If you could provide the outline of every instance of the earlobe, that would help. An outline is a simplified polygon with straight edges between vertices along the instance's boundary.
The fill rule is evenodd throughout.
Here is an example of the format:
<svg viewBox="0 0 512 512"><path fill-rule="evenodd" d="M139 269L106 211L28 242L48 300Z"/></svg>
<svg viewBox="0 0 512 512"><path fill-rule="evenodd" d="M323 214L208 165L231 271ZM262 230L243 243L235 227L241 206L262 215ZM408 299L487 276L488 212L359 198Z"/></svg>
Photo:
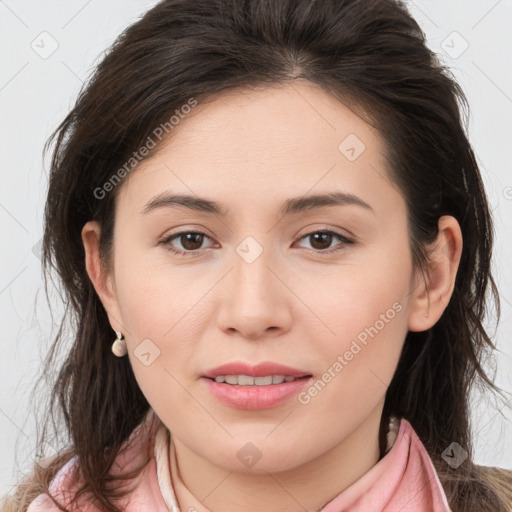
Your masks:
<svg viewBox="0 0 512 512"><path fill-rule="evenodd" d="M113 277L104 267L101 260L99 248L99 243L101 231L101 227L97 221L88 221L83 228L81 234L85 252L85 264L87 273L108 315L111 326L115 330L124 332L120 319L121 317L114 286Z"/></svg>
<svg viewBox="0 0 512 512"><path fill-rule="evenodd" d="M456 219L451 216L442 216L438 223L438 236L435 242L429 249L429 262L424 272L413 291L409 319L409 331L424 331L430 329L441 317L449 302L454 289L456 276L461 257L463 240L460 227Z"/></svg>

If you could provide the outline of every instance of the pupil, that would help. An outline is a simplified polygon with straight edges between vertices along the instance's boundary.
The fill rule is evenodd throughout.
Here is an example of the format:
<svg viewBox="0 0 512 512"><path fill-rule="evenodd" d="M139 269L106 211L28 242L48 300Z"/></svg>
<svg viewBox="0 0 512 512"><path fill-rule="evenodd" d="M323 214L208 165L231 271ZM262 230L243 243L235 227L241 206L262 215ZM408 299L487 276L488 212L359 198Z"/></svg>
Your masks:
<svg viewBox="0 0 512 512"><path fill-rule="evenodd" d="M198 233L191 233L184 235L180 238L182 238L182 244L185 249L190 250L194 250L200 248L202 244L202 235ZM199 243L197 247L194 246L194 240L195 240L196 245L199 238ZM190 241L191 243L192 246L190 246ZM183 242L184 238L185 242Z"/></svg>
<svg viewBox="0 0 512 512"><path fill-rule="evenodd" d="M322 249L327 248L330 246L332 239L332 234L326 233L316 233L312 235L311 235L313 239L312 246L317 249ZM319 240L320 238L320 247L315 246L315 245ZM328 243L325 246L325 244L326 239ZM321 245L323 241L324 245Z"/></svg>

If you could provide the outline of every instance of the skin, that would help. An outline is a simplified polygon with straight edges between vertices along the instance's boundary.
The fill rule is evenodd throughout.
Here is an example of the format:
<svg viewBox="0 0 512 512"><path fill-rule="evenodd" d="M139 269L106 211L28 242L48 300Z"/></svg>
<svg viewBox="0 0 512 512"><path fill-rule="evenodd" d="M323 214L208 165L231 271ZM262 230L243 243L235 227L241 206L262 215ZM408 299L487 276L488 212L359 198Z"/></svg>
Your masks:
<svg viewBox="0 0 512 512"><path fill-rule="evenodd" d="M425 277L413 267L407 228L407 211L402 193L389 179L379 134L351 110L317 86L297 81L291 86L227 92L198 107L176 129L154 157L143 162L124 182L117 198L112 273L101 267L98 251L99 224L88 221L82 231L87 270L107 312L113 329L124 333L137 382L153 409L172 433L180 475L188 491L176 490L181 510L238 511L297 512L317 510L366 473L379 459L378 433L386 391L394 373L407 332L427 330L439 319L451 296L463 243L458 222L448 215L439 219L439 233ZM349 349L353 340L397 302L402 308L323 389L305 405L294 397L279 406L258 411L237 410L221 403L207 391L200 377L205 370L236 359L251 363L274 361L307 371L318 380ZM352 204L324 207L284 217L278 211L287 198L335 191L355 194L372 208ZM228 212L225 217L178 207L164 207L141 213L148 201L165 191L197 195L219 202ZM179 237L166 244L193 255L174 256L159 240L182 231L201 231L207 236L192 244ZM264 250L254 262L248 264L235 250L247 236L253 237ZM337 147L351 133L365 143L365 150L352 162ZM142 365L133 352L148 337L161 353L149 366ZM263 456L253 467L245 467L236 453L250 441ZM304 235L331 230L357 241L348 245L335 237L322 243Z"/></svg>

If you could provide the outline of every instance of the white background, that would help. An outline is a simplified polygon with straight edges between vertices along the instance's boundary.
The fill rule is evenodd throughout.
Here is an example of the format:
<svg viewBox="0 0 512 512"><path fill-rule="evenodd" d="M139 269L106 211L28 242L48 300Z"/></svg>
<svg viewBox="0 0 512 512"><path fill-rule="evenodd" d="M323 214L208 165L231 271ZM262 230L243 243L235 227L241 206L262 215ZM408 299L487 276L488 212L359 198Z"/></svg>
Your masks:
<svg viewBox="0 0 512 512"><path fill-rule="evenodd" d="M17 482L35 447L35 419L27 397L41 369L41 361L54 334L62 308L57 302L53 308L53 325L43 292L38 246L42 233L43 208L47 186L47 163L43 167L42 150L44 142L72 106L82 83L99 60L102 53L122 30L157 2L125 0L80 0L56 1L0 0L0 147L1 169L0 206L1 265L0 270L0 305L2 334L0 341L0 499ZM477 155L495 219L497 234L494 269L502 297L502 319L493 339L499 349L496 382L508 391L512 391L512 268L510 255L512 247L512 155L510 148L512 141L512 73L510 63L512 44L512 2L508 0L437 0L408 1L411 12L426 32L430 48L440 54L466 92L471 110L469 136ZM474 401L473 414L475 432L475 459L477 463L512 469L512 413L501 404L487 400ZM48 58L42 58L30 45L39 45L40 52L48 51L53 43L59 45Z"/></svg>

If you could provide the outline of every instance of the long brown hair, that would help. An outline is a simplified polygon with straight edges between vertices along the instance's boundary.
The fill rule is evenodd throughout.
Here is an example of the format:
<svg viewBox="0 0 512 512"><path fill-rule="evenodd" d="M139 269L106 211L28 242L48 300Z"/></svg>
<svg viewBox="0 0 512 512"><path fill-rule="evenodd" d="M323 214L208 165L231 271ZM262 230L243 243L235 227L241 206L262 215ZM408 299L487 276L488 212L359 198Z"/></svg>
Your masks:
<svg viewBox="0 0 512 512"><path fill-rule="evenodd" d="M462 229L464 248L452 298L440 320L428 332L409 332L396 372L387 392L383 417L395 414L409 420L433 460L453 511L509 512L512 500L512 481L507 471L476 466L472 460L469 395L475 384L493 393L503 393L484 372L482 362L496 350L483 325L489 307L494 306L499 317L499 299L490 268L494 229L477 162L464 128L468 107L463 91L427 45L423 31L399 0L163 0L119 36L80 93L74 107L47 142L45 153L53 144L43 246L46 291L53 269L62 283L67 307L62 326L69 319L75 331L70 349L63 351L64 331L60 330L45 362L46 369L56 365L58 354L66 352L52 391L40 444L47 440L51 414L55 431L66 428L72 444L46 467L34 466L34 472L4 504L2 511L22 512L37 494L48 492L48 484L61 466L76 454L84 484L75 497L85 494L107 511L118 512L115 501L129 491L119 489L120 480L109 473L114 459L134 428L141 423L150 406L136 383L128 358L116 359L109 350L114 336L104 309L86 273L81 228L93 218L102 224L100 250L105 267L110 269L115 201L123 182L104 194L104 186L135 152L192 97L199 102L228 89L289 83L298 78L317 84L355 109L380 131L393 181L400 187L408 207L411 252L417 268L423 268L428 260L426 248L436 237L439 216L454 215ZM453 470L440 455L454 441L468 452L469 459ZM127 482L137 473L123 476Z"/></svg>

